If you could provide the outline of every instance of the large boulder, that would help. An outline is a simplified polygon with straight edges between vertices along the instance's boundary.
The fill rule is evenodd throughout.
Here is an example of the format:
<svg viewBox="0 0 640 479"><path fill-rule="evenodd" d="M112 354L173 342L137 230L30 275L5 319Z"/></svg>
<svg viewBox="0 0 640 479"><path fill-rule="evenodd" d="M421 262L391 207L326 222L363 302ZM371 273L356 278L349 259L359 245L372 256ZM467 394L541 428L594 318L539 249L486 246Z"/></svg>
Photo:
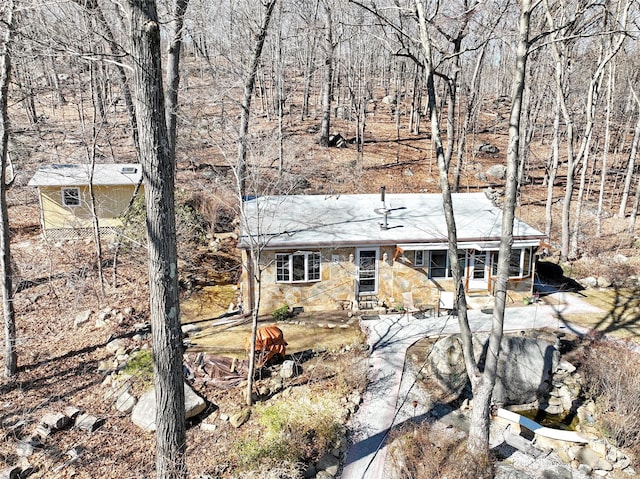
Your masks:
<svg viewBox="0 0 640 479"><path fill-rule="evenodd" d="M496 164L498 165L493 165L488 168L485 174L489 177L501 180L504 180L506 177L506 166L501 164Z"/></svg>
<svg viewBox="0 0 640 479"><path fill-rule="evenodd" d="M153 388L142 395L133 409L131 418L134 423L143 429L150 431L155 431L156 427L155 419L156 413L155 388ZM184 383L185 399L185 418L188 419L198 415L206 409L206 402L192 390L189 385Z"/></svg>
<svg viewBox="0 0 640 479"><path fill-rule="evenodd" d="M491 154L496 154L500 151L498 147L492 144L488 143L483 143L478 146L477 151L479 152Z"/></svg>
<svg viewBox="0 0 640 479"><path fill-rule="evenodd" d="M454 335L438 340L434 345L429 356L431 374L444 389L452 393L459 394L468 382L468 377L466 371L463 355L461 339L459 335Z"/></svg>
<svg viewBox="0 0 640 479"><path fill-rule="evenodd" d="M498 364L496 385L493 394L494 402L505 405L530 403L545 395L550 389L552 376L559 362L560 354L553 344L546 340L521 336L504 336L501 345L500 359ZM432 376L439 382L444 389L453 393L458 393L468 384L460 337L456 334L437 341L430 356L430 368ZM488 334L478 334L473 337L474 353L482 370L488 352Z"/></svg>

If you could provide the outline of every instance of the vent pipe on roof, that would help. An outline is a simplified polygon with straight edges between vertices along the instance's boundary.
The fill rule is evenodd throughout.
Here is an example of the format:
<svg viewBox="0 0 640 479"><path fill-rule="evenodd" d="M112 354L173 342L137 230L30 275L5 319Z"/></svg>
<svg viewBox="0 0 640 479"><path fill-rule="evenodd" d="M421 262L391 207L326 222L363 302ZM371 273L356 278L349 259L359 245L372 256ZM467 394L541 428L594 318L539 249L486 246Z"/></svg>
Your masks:
<svg viewBox="0 0 640 479"><path fill-rule="evenodd" d="M380 190L381 196L382 207L383 219L383 223L380 223L380 227L383 231L388 229L388 210L385 203L385 199L386 187L382 186Z"/></svg>

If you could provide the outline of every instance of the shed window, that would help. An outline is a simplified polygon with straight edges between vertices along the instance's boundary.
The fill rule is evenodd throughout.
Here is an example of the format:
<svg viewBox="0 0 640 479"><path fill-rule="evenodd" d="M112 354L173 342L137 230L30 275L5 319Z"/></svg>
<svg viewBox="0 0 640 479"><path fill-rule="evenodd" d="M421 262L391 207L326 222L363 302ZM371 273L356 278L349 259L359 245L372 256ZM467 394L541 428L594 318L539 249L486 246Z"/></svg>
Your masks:
<svg viewBox="0 0 640 479"><path fill-rule="evenodd" d="M80 206L80 195L79 188L62 188L62 202L64 206Z"/></svg>
<svg viewBox="0 0 640 479"><path fill-rule="evenodd" d="M276 282L311 282L320 281L321 278L320 273L321 255L317 252L298 252L290 254L276 254Z"/></svg>

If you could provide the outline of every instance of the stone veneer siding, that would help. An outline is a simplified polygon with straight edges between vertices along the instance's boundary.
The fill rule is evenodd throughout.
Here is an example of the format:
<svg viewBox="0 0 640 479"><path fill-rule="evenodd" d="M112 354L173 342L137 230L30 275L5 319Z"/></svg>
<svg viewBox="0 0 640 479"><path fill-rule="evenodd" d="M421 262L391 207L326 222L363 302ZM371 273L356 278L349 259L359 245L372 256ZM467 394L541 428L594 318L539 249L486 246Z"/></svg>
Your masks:
<svg viewBox="0 0 640 479"><path fill-rule="evenodd" d="M284 251L262 251L261 258L262 272L260 306L260 314L268 314L281 306L302 307L306 311L321 311L351 308L355 295L356 264L355 266L356 248L339 248L333 249L326 248L320 249L321 257L321 281L304 283L276 283L275 255ZM396 246L379 248L378 272L378 291L375 297L387 307L402 306L402 293L412 291L415 305L434 304L438 301L438 285L445 286L428 279L426 268L414 268L399 261L393 261ZM248 291L248 279L245 271L242 280L244 292ZM349 260L350 255L354 256L354 262ZM386 252L387 260L382 259ZM244 293L245 302L248 295ZM244 304L246 310L249 304Z"/></svg>
<svg viewBox="0 0 640 479"><path fill-rule="evenodd" d="M263 251L261 257L262 272L260 306L260 314L270 314L279 307L287 305L291 308L300 307L307 311L322 311L346 309L351 308L355 299L356 259L356 248L324 248L319 250L321 254L321 281L302 283L276 283L275 253L291 253L291 251ZM399 258L394 262L395 246L379 247L378 274L378 289L376 297L381 305L390 308L403 306L402 293L411 291L415 307L430 305L436 306L439 300L439 291L453 291L453 280L438 278L430 279L426 267L415 267ZM516 291L529 291L531 287L531 278L509 279L508 289ZM249 311L248 298L248 279L245 271L242 280L245 311ZM243 259L246 265L246 252L243 250ZM350 255L354 256L354 262L349 260ZM382 259L386 252L387 260Z"/></svg>

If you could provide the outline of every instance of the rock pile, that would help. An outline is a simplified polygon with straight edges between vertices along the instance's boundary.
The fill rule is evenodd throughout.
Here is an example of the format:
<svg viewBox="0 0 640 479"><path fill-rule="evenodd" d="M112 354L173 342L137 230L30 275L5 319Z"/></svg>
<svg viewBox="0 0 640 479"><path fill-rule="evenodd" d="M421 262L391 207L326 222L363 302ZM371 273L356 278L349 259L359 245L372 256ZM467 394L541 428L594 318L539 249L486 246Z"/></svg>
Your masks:
<svg viewBox="0 0 640 479"><path fill-rule="evenodd" d="M586 437L591 438L587 444L577 444L549 439L536 435L535 442L536 446L548 451L553 450L563 462L587 475L594 475L598 477L607 477L612 471L621 471L630 476L635 476L635 471L631 466L631 460L627 455L604 439L597 437L601 434L597 423L596 406L592 401L586 401L576 409L574 405L580 403L581 383L581 377L572 364L566 361L560 361L553 376L551 389L548 395L539 401L539 408L550 414L564 415L574 412L578 418L576 429Z"/></svg>
<svg viewBox="0 0 640 479"><path fill-rule="evenodd" d="M551 387L547 394L540 397L537 402L524 406L528 408L537 408L548 414L561 416L574 413L578 418L576 430L589 440L584 444L580 444L548 438L537 434L531 443L532 449L548 454L553 451L563 463L587 476L606 477L615 472L620 471L629 476L635 476L635 471L631 466L631 460L626 454L599 436L601 432L596 420L596 405L591 401L586 401L576 408L576 404L581 403L581 378L575 367L564 359L557 363L551 381ZM509 431L518 434L522 432L515 424L508 424ZM527 479L528 476L520 475L521 479ZM572 477L568 470L566 477ZM565 477L561 475L555 477Z"/></svg>
<svg viewBox="0 0 640 479"><path fill-rule="evenodd" d="M8 427L7 440L10 436L15 440L16 448L17 463L0 471L0 478L15 479L25 479L38 471L38 467L30 462L30 457L41 452L49 452L52 456L60 452L52 443L51 437L65 430L73 428L92 433L100 428L104 423L104 419L82 411L75 407L69 406L62 412L48 412L43 415L38 423L29 428L29 424L25 420L20 420ZM55 468L54 472L60 471L77 460L82 454L84 448L79 445L66 451L67 459Z"/></svg>
<svg viewBox="0 0 640 479"><path fill-rule="evenodd" d="M493 422L503 428L501 434L507 444L532 457L543 456L553 451L567 466L579 471L584 475L606 477L614 471L621 471L629 475L635 475L630 458L600 437L601 433L597 422L596 407L592 401L583 402L581 391L582 378L573 365L560 357L555 336L543 337L506 336L503 339L497 379L493 401L514 411L536 409L548 414L561 416L571 414L579 417L576 429L587 439L584 444L550 439L537 434L532 442L524 437L532 437L531 432L523 432L519 425L496 418ZM447 392L460 393L468 382L459 337L454 335L439 340L434 344L429 357L429 373ZM474 348L476 356L482 362L482 355L486 353L486 335L474 335ZM519 472L518 478L526 479L531 476ZM503 471L503 477L516 477L507 472ZM565 477L561 475L545 475L542 477ZM572 477L568 468L566 476Z"/></svg>
<svg viewBox="0 0 640 479"><path fill-rule="evenodd" d="M574 403L579 396L581 391L580 376L576 372L576 368L570 363L564 360L559 362L556 368L551 381L551 388L547 394L539 399L539 408L548 414L559 415L571 411Z"/></svg>

